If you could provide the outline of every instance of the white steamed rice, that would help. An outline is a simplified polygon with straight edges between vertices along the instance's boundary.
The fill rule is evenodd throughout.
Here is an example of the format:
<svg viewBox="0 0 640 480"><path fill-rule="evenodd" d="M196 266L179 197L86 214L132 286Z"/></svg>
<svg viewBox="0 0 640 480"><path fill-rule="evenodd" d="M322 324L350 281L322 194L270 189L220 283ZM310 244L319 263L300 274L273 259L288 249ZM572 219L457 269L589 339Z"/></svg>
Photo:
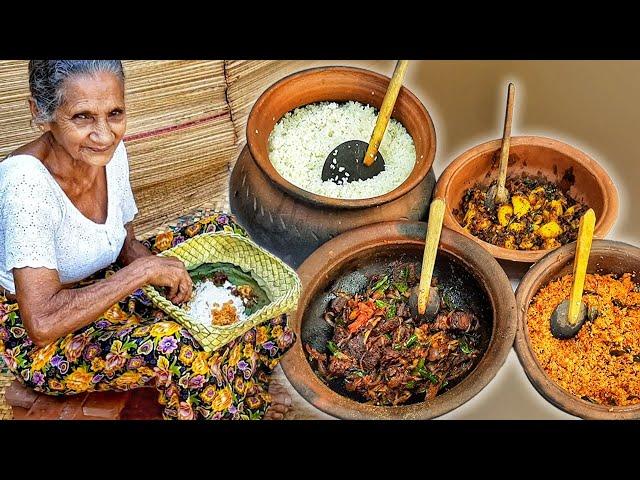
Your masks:
<svg viewBox="0 0 640 480"><path fill-rule="evenodd" d="M206 280L195 285L192 299L187 304L185 309L192 318L202 324L208 325L212 325L211 309L218 309L222 308L223 304L232 301L237 313L238 321L246 319L245 308L241 298L232 294L233 285L227 280L221 287L216 286L211 280Z"/></svg>
<svg viewBox="0 0 640 480"><path fill-rule="evenodd" d="M349 140L360 140L368 143L374 128L377 117L373 107L352 101L342 104L331 102L322 102L303 106L285 114L275 126L269 137L268 143L270 160L280 175L293 184L309 192L334 198L351 199L369 198L385 194L396 188L407 179L415 164L416 154L413 140L400 122L390 119L379 150L385 160L385 170L371 179L356 181L339 185L331 181L322 182L321 177L322 169L329 153L342 143Z"/></svg>

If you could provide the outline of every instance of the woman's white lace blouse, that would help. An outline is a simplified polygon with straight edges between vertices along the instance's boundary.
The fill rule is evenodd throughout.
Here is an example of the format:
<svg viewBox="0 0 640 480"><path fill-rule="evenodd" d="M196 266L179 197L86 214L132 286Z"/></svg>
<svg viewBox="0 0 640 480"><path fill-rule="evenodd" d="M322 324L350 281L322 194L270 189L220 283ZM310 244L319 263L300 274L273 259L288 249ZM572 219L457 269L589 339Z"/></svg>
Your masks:
<svg viewBox="0 0 640 480"><path fill-rule="evenodd" d="M128 159L124 143L120 142L106 168L108 200L108 215L104 224L98 224L84 216L73 204L43 164L36 158L30 155L18 155L10 157L0 163L0 285L10 292L15 293L12 269L24 267L42 267L57 270L62 284L80 281L117 260L127 234L124 225L131 221L138 212L130 186Z"/></svg>

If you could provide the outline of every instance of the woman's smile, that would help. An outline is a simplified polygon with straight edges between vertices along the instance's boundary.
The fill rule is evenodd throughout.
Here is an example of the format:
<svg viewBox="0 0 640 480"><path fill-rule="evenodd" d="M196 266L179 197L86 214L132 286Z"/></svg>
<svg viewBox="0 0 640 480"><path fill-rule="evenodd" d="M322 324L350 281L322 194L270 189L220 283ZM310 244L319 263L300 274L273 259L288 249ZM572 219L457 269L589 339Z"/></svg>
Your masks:
<svg viewBox="0 0 640 480"><path fill-rule="evenodd" d="M85 149L87 149L95 153L100 154L108 152L113 149L116 145L110 145L112 146L102 147L85 147Z"/></svg>

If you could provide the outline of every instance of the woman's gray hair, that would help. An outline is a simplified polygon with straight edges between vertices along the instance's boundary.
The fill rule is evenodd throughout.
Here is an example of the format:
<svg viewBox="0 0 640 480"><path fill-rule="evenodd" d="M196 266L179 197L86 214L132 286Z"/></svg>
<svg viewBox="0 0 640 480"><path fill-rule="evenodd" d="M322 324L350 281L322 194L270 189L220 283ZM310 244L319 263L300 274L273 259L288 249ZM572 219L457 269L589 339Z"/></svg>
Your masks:
<svg viewBox="0 0 640 480"><path fill-rule="evenodd" d="M78 75L92 75L99 72L108 72L114 74L124 83L124 73L122 62L118 60L30 60L29 65L29 84L31 95L35 102L38 112L37 117L33 120L38 123L54 121L54 112L64 102L65 81L71 77Z"/></svg>

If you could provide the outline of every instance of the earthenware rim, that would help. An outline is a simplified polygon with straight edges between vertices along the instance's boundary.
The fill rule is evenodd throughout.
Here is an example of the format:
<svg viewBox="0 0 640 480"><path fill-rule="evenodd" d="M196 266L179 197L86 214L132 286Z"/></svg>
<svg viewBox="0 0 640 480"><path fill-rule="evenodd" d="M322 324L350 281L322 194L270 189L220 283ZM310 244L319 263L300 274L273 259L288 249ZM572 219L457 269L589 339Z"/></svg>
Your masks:
<svg viewBox="0 0 640 480"><path fill-rule="evenodd" d="M430 139L428 150L416 151L416 156L424 155L424 162L417 163L408 178L401 184L393 190L383 195L364 199L338 199L311 193L296 186L280 175L273 166L267 155L263 155L261 151L253 144L253 140L262 135L269 136L270 132L261 132L256 127L260 116L276 91L287 88L303 79L314 76L324 76L328 78L332 75L337 74L341 75L345 74L364 75L373 80L388 84L390 78L375 72L357 67L335 66L326 66L307 69L289 75L276 82L264 91L254 104L247 118L246 137L251 155L258 166L276 186L285 192L307 202L324 207L350 209L365 208L384 204L400 198L417 186L428 173L434 161L436 148L436 134L432 119L421 101L407 88L403 86L400 91L398 98L406 97L407 101L415 105L421 113L425 120L422 133L426 138ZM291 110L303 105L296 105ZM278 123L279 118L272 123Z"/></svg>

